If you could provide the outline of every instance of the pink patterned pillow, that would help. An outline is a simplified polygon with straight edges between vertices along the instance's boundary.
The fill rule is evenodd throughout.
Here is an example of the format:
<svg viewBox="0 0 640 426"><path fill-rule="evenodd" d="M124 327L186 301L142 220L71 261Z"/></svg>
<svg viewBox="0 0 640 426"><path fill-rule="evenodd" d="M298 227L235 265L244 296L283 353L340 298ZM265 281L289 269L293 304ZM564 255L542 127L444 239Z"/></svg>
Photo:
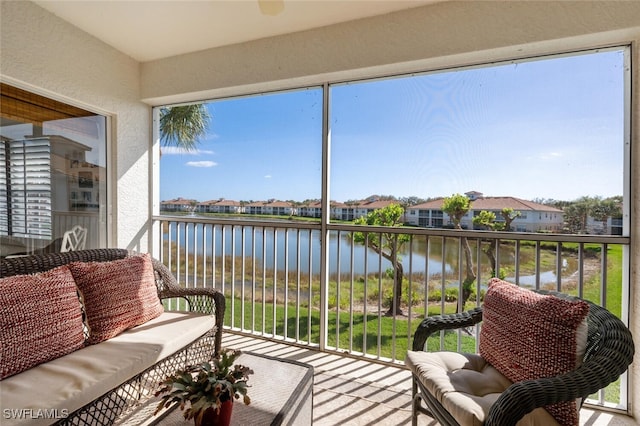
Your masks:
<svg viewBox="0 0 640 426"><path fill-rule="evenodd" d="M512 382L555 376L575 369L578 365L577 354L580 350L578 343L579 338L577 330L581 327L588 313L589 307L586 302L567 300L549 295L542 295L495 278L489 282L489 287L484 300L482 329L480 335L480 355ZM551 405L544 408L562 424L578 424L578 412L575 400Z"/></svg>
<svg viewBox="0 0 640 426"><path fill-rule="evenodd" d="M73 262L68 265L76 281L84 303L89 330L89 343L94 344L111 338L130 328L144 323L162 314L163 308L158 296L152 263L149 254L144 254L107 262Z"/></svg>
<svg viewBox="0 0 640 426"><path fill-rule="evenodd" d="M83 347L84 341L82 313L75 282L69 270L65 265L45 272L35 274L13 276L0 279L0 379L19 373L39 364L65 355Z"/></svg>

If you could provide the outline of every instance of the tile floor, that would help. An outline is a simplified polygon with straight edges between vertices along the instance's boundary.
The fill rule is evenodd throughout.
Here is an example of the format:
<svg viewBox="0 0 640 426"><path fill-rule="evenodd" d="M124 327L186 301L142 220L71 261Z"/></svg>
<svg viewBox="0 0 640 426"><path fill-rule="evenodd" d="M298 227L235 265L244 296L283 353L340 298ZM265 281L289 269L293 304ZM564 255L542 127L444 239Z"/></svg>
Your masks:
<svg viewBox="0 0 640 426"><path fill-rule="evenodd" d="M313 418L314 426L331 426L338 425L359 426L390 425L397 426L411 425L411 382L408 370L331 354L321 353L317 351L262 339L224 332L222 346L304 362L314 366L314 387ZM583 409L580 418L580 426L630 426L637 424L627 416L617 416L607 412ZM426 415L419 415L418 426L435 426L439 424Z"/></svg>

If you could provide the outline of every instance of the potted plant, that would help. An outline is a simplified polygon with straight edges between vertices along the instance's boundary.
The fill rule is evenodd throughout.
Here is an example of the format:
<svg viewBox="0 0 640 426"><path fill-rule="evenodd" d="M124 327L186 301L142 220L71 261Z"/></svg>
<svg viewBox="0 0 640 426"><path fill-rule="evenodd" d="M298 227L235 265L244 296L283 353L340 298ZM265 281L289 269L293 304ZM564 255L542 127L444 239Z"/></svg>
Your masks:
<svg viewBox="0 0 640 426"><path fill-rule="evenodd" d="M161 388L156 392L156 396L163 395L156 409L154 414L174 403L178 403L184 414L185 420L194 419L196 426L215 425L229 425L233 400L242 397L245 404L250 404L250 399L247 393L248 388L247 384L248 376L254 373L250 368L242 365L233 364L242 351L236 350L224 349L218 358L214 359L212 363L206 362L190 366L183 370L179 370L160 383Z"/></svg>

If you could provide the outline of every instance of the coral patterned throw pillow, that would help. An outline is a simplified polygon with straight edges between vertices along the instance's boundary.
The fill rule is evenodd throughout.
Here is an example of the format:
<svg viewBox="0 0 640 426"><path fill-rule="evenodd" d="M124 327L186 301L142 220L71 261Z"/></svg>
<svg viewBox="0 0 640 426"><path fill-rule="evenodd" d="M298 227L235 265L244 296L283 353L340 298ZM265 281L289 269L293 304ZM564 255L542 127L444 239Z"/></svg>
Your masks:
<svg viewBox="0 0 640 426"><path fill-rule="evenodd" d="M575 369L580 361L577 355L580 351L585 351L580 342L580 329L585 327L589 306L587 302L580 300L568 300L549 295L542 295L495 278L490 281L484 301L482 329L480 335L480 355L510 380L514 382L555 376ZM546 410L563 425L578 425L578 410L575 400L547 406Z"/></svg>
<svg viewBox="0 0 640 426"><path fill-rule="evenodd" d="M73 262L68 265L75 279L82 297L86 313L89 330L89 343L94 344L111 338L130 328L144 323L162 314L164 310L159 300L151 258L147 253L107 262Z"/></svg>

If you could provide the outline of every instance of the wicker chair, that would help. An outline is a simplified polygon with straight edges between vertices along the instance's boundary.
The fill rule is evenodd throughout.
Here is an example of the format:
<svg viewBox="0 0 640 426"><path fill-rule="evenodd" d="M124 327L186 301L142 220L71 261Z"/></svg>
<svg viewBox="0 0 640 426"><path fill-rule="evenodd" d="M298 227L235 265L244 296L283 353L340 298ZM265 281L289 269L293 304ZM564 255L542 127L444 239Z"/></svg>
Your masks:
<svg viewBox="0 0 640 426"><path fill-rule="evenodd" d="M177 368L184 368L186 362L191 364L208 360L220 352L222 337L222 327L225 310L225 298L223 294L213 289L197 288L181 288L167 267L157 260L152 259L159 299L180 298L187 302L188 311L215 315L216 327L193 343L136 376L84 407L72 413L57 424L90 425L111 424L123 415L129 412L139 404L143 395L151 395L156 389L159 381ZM0 277L5 277L46 271L74 261L87 261L103 262L126 258L136 253L123 249L110 248L73 251L61 253L50 253L0 259Z"/></svg>
<svg viewBox="0 0 640 426"><path fill-rule="evenodd" d="M485 425L505 426L514 425L524 416L538 407L542 407L558 402L580 399L582 404L588 396L614 382L626 370L633 360L634 345L631 333L622 322L605 308L587 301L590 306L588 317L588 332L586 352L581 366L564 375L514 383L501 394L492 406L485 421ZM424 351L427 338L434 333L444 330L450 330L473 326L482 321L483 308L479 307L467 312L426 318L420 323L415 332L412 347L414 351ZM433 416L440 424L459 426L458 422L422 384L414 371L412 378L413 406L412 425L417 425L417 416L420 412ZM573 298L561 293L539 290L540 294L551 294L558 297ZM426 408L420 402L424 401Z"/></svg>

